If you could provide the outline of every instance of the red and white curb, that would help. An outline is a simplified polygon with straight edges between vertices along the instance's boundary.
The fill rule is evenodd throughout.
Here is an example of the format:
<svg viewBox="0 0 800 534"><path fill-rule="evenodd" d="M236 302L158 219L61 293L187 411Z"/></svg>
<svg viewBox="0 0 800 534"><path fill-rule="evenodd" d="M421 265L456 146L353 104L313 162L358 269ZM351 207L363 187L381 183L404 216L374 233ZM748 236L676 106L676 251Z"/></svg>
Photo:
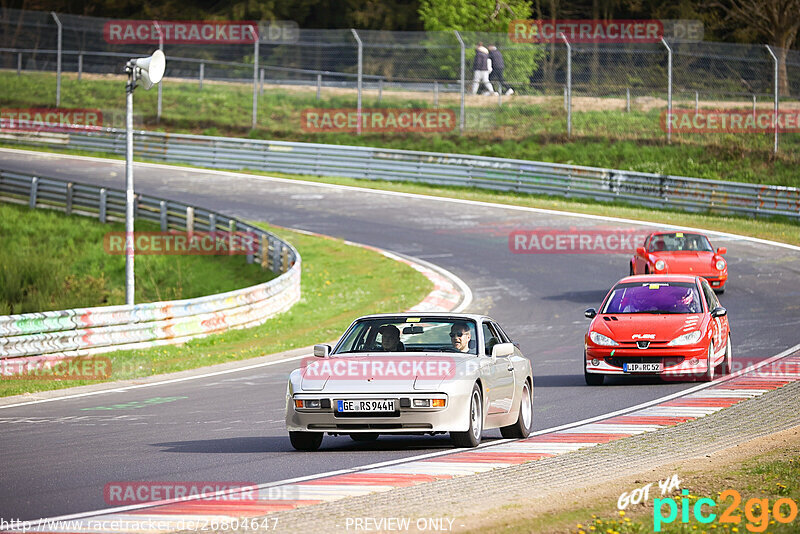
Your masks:
<svg viewBox="0 0 800 534"><path fill-rule="evenodd" d="M585 421L540 432L526 439L512 441L504 440L461 452L446 451L424 455L408 461L398 460L354 470L348 470L259 486L257 499L241 500L216 494L192 500L142 504L51 519L39 525L47 530L31 530L38 532L160 532L212 525L233 524L238 519L261 517L274 512L435 481L474 474L537 460L647 432L654 431L696 419L800 380L800 345L781 354L709 385L704 384L651 403ZM770 365L779 370L763 373L758 369Z"/></svg>

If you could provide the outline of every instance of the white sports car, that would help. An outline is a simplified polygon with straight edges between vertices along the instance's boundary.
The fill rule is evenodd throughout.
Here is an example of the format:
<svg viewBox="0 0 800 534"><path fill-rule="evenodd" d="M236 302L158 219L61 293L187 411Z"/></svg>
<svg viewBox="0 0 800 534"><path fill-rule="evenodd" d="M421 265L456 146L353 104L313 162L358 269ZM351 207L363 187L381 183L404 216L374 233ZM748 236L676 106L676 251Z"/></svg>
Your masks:
<svg viewBox="0 0 800 534"><path fill-rule="evenodd" d="M527 438L532 428L533 375L531 365L501 327L488 316L465 314L410 313L373 315L356 319L333 349L328 345L315 345L313 358L307 358L301 368L290 373L286 398L286 423L292 445L297 449L307 451L319 449L325 432L332 435L348 434L356 441L375 440L381 434L433 434L449 432L456 446L473 447L480 444L483 429L499 428L505 438Z"/></svg>

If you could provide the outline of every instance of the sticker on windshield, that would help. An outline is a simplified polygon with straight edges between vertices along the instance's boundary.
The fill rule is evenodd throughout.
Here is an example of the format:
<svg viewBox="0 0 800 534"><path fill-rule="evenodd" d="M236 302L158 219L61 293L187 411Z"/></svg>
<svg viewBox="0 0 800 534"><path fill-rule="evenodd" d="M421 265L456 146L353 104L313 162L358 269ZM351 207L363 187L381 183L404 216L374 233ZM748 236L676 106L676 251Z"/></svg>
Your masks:
<svg viewBox="0 0 800 534"><path fill-rule="evenodd" d="M676 237L680 238L684 237L684 234L682 232L678 232L677 234L676 232Z"/></svg>
<svg viewBox="0 0 800 534"><path fill-rule="evenodd" d="M661 288L660 287L664 286L668 286L668 284L664 284L654 283L655 284L650 284L648 285L649 289L653 290L657 290Z"/></svg>
<svg viewBox="0 0 800 534"><path fill-rule="evenodd" d="M407 323L420 322L421 320L421 318L417 317L415 318L407 318L406 321Z"/></svg>

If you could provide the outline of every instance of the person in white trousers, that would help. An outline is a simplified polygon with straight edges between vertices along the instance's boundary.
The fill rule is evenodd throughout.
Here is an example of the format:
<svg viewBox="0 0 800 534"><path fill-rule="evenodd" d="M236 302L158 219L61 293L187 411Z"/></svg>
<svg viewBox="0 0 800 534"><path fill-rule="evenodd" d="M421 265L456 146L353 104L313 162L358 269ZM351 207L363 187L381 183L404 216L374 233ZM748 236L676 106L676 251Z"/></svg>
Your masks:
<svg viewBox="0 0 800 534"><path fill-rule="evenodd" d="M477 94L479 84L488 90L489 95L497 94L494 89L489 80L489 74L491 71L491 62L488 49L484 47L482 43L478 43L476 49L476 53L473 64L474 78L473 76L472 94Z"/></svg>

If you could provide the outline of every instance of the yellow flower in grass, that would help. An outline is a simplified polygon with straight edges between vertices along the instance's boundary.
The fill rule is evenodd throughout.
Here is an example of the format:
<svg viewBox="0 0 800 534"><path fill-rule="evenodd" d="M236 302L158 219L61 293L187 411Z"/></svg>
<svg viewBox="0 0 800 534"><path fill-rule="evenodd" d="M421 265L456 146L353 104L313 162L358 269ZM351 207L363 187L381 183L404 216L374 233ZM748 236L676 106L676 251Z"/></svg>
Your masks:
<svg viewBox="0 0 800 534"><path fill-rule="evenodd" d="M619 513L620 516L623 517L626 515L625 511L620 510Z"/></svg>

